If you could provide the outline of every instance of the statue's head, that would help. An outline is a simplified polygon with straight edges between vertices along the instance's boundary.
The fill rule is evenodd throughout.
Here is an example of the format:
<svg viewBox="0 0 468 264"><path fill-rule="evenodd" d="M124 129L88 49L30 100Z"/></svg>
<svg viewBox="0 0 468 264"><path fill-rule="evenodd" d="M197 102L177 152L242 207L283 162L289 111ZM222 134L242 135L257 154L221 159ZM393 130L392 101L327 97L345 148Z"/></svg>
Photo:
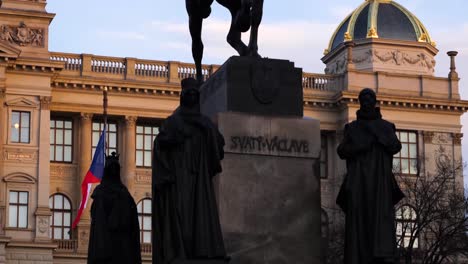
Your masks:
<svg viewBox="0 0 468 264"><path fill-rule="evenodd" d="M377 102L375 93L372 89L366 88L359 93L359 97L358 97L360 105L361 110L366 111L370 111L374 110L375 107Z"/></svg>
<svg viewBox="0 0 468 264"><path fill-rule="evenodd" d="M200 95L198 88L198 81L193 78L187 78L181 81L182 89L180 99L180 105L188 108L192 108L198 105L199 105Z"/></svg>
<svg viewBox="0 0 468 264"><path fill-rule="evenodd" d="M106 156L105 166L104 169L103 182L115 182L120 183L120 169L119 156L116 152L112 152L111 155Z"/></svg>

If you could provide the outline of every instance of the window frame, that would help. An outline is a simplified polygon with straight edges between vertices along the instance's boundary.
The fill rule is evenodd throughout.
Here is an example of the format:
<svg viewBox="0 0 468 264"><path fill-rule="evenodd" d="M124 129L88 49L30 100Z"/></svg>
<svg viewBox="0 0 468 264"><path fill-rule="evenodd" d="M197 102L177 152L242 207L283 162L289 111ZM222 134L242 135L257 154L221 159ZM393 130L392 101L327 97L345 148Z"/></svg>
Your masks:
<svg viewBox="0 0 468 264"><path fill-rule="evenodd" d="M137 168L151 168L152 164L151 165L152 161L151 157L153 150L153 144L154 140L159 133L160 126L153 124L142 123L138 123L135 127L135 164ZM149 136L151 137L150 148L150 164L148 165L145 164L145 152L149 151L145 148L145 136ZM141 136L142 138L142 148L138 148L138 137ZM138 153L141 152L142 154L142 165L138 163ZM146 133L146 128L151 128L151 134ZM138 131L138 127L142 127L144 132L140 133ZM157 133L155 133L155 130L157 130Z"/></svg>
<svg viewBox="0 0 468 264"><path fill-rule="evenodd" d="M73 129L74 125L74 122L72 118L56 117L51 117L50 124L51 122L50 129L50 134L52 134L52 129L54 130L54 143L53 145L51 141L50 143L50 148L54 148L54 160L50 160L50 153L49 156L50 162L57 163L73 163L74 155L73 156L74 148L74 133ZM63 121L64 123L63 127L58 129L63 131L62 132L62 136L63 140L62 139L63 144L56 144L57 130L56 123L57 121ZM58 146L62 146L63 150L62 151L62 161L57 161L56 158L56 152L57 154L56 147ZM71 149L71 157L70 161L65 161L65 147L70 147ZM69 145L65 143L65 133L67 130L71 131L71 144L69 144ZM69 122L71 123L71 127L70 129L66 128L65 123L65 122ZM54 128L52 128L52 122L54 120L55 124Z"/></svg>
<svg viewBox="0 0 468 264"><path fill-rule="evenodd" d="M137 211L140 228L140 243L145 244L151 244L152 242L152 224L151 224L150 224L150 228L149 230L144 228L144 221L145 217L149 217L151 223L152 223L152 198L146 197L142 199L137 203ZM149 201L150 203L150 212L145 212L144 200L145 201ZM144 239L144 234L149 232L150 236L150 242L145 242ZM139 206L141 203L141 211L139 210L140 206Z"/></svg>
<svg viewBox="0 0 468 264"><path fill-rule="evenodd" d="M8 221L6 225L7 228L18 229L28 229L29 225L29 197L30 199L29 191L19 190L14 189L16 190L8 190ZM26 226L22 227L19 226L20 220L20 210L19 210L21 206L26 206ZM10 222L11 215L12 211L11 207L16 207L16 221L15 226L12 226ZM16 203L12 203L10 198L12 192L18 193L17 194L17 201ZM20 203L20 193L26 193L27 197L26 199L26 203Z"/></svg>
<svg viewBox="0 0 468 264"><path fill-rule="evenodd" d="M119 151L119 126L117 121L113 120L108 120L107 123L106 136L105 155L110 155L114 150L117 154ZM94 153L98 143L98 141L96 143L95 141L96 145L94 145L94 133L98 131L98 140L100 136L102 132L104 125L104 121L99 119L94 119L91 123L91 153L94 157ZM111 134L115 134L115 147L111 148L109 143L110 141L110 136ZM115 125L115 131L110 131L109 127L111 126L109 125ZM95 131L94 127L95 123L99 125L99 129Z"/></svg>
<svg viewBox="0 0 468 264"><path fill-rule="evenodd" d="M10 115L10 133L9 137L11 143L20 144L30 144L31 142L31 127L32 123L31 121L32 115L32 111L24 110L11 110ZM22 124L22 114L26 114L26 112L29 116L29 120L27 130L28 128L28 140L27 142L23 142L21 138L21 133L24 128ZM18 130L18 141L14 141L13 138L13 132L15 128L13 122L13 114L15 113L19 113Z"/></svg>
<svg viewBox="0 0 468 264"><path fill-rule="evenodd" d="M398 228L400 225L403 226L406 224L413 225L413 229L417 224L418 215L414 207L410 205L406 204L402 204L404 205L399 206L395 212L396 229L397 247L400 248L402 247L407 248L405 244L405 238L411 238L411 229L410 228L410 232L404 232L403 227L401 229L401 234L399 234ZM413 249L417 249L421 246L419 245L420 241L419 237L415 237L415 242L413 245ZM410 212L410 218L405 218L405 212L403 208L408 208L413 212ZM399 212L401 211L401 214ZM401 215L401 218L399 216Z"/></svg>
<svg viewBox="0 0 468 264"><path fill-rule="evenodd" d="M53 193L49 198L49 207L52 214L51 213L50 220L50 228L49 237L53 240L71 240L72 238L71 230L72 222L72 217L73 207L71 201L67 196L62 193ZM62 225L54 225L55 214L53 213L60 213L61 215L61 221ZM61 197L62 199L62 208L55 208L55 203L56 197ZM55 228L60 228L61 230L61 237L60 239L56 238L54 233ZM66 212L70 214L70 217L68 225L65 225L65 216ZM64 237L66 227L67 228L68 228L70 233L69 234L69 238ZM70 208L71 209L64 209L65 201L69 202ZM52 207L50 207L50 199L52 199Z"/></svg>
<svg viewBox="0 0 468 264"><path fill-rule="evenodd" d="M393 156L393 166L395 166L395 160L399 160L399 167L397 172L403 176L414 177L418 177L420 173L419 154L419 135L418 131L410 130L396 130L397 136L400 141L402 145L402 150ZM411 158L411 145L415 145L416 154L415 158ZM408 173L403 173L402 164L404 162L406 162L408 167ZM407 148L407 156L402 157L401 153L405 145ZM401 133L407 133L407 141L401 141ZM411 169L412 165L411 166L413 160L416 164L416 172L412 173ZM414 132L415 138L415 142L411 142L409 138L411 133L412 135Z"/></svg>

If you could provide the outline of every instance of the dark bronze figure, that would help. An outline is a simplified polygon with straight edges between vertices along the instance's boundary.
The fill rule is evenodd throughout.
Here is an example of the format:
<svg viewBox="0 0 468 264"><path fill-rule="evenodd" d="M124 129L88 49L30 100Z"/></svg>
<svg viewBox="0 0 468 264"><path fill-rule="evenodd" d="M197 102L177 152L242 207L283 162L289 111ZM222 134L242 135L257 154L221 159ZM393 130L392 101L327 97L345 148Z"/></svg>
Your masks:
<svg viewBox="0 0 468 264"><path fill-rule="evenodd" d="M252 56L259 57L257 44L258 36L258 29L262 19L263 11L263 0L215 0L220 4L225 7L230 11L232 17L230 30L227 36L227 42L238 52L240 56ZM203 54L202 29L203 19L209 17L211 10L211 6L214 0L186 0L186 7L189 18L189 27L192 40L192 53L196 66L196 77L199 83L203 83L203 77L201 65ZM250 40L248 46L244 44L241 38L241 33L249 30L251 28Z"/></svg>
<svg viewBox="0 0 468 264"><path fill-rule="evenodd" d="M178 263L190 263L195 260L199 263L218 263L227 261L226 253L222 236L212 178L221 171L221 161L224 156L223 148L224 144L223 137L210 119L200 114L199 93L196 79L190 78L182 81L182 91L180 101L180 107L169 117L165 120L154 142L152 183L153 191L153 263L157 264Z"/></svg>
<svg viewBox="0 0 468 264"><path fill-rule="evenodd" d="M362 264L395 263L396 253L395 213L394 205L403 198L403 194L399 188L392 172L393 162L393 155L399 152L401 148L401 144L397 137L394 124L382 119L379 109L376 105L376 95L372 89L363 89L359 95L360 108L357 112L357 120L346 125L344 131L344 138L337 150L339 157L346 160L347 168L347 174L343 183L337 199L337 204L342 208L346 215L345 256L344 263L349 264Z"/></svg>
<svg viewBox="0 0 468 264"><path fill-rule="evenodd" d="M93 201L91 209L91 225L87 264L141 264L140 234L137 210L137 208L133 199L126 187L122 184L120 176L120 166L118 157L114 151L111 156L106 157L104 172L102 181L95 189L92 195Z"/></svg>

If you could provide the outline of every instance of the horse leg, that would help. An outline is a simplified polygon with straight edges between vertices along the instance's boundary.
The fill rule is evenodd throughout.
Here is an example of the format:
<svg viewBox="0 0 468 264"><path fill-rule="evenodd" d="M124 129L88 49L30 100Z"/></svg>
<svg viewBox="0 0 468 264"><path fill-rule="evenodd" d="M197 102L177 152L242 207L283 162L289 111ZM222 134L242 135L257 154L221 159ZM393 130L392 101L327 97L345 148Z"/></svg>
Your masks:
<svg viewBox="0 0 468 264"><path fill-rule="evenodd" d="M244 43L241 38L241 32L238 28L236 24L236 15L237 11L233 10L231 10L232 20L231 19L231 24L229 32L227 36L227 42L238 52L240 56L246 56L248 53L248 49L246 45Z"/></svg>
<svg viewBox="0 0 468 264"><path fill-rule="evenodd" d="M258 53L258 29L262 19L263 13L263 0L251 0L252 1L251 18L251 31L248 49L249 50L249 54L250 56L261 57Z"/></svg>
<svg viewBox="0 0 468 264"><path fill-rule="evenodd" d="M192 52L193 58L195 62L196 68L196 78L200 85L204 80L202 72L202 64L201 66L203 55L203 51L204 47L201 36L202 32L202 27L203 19L201 16L191 15L189 18L189 28L192 40Z"/></svg>

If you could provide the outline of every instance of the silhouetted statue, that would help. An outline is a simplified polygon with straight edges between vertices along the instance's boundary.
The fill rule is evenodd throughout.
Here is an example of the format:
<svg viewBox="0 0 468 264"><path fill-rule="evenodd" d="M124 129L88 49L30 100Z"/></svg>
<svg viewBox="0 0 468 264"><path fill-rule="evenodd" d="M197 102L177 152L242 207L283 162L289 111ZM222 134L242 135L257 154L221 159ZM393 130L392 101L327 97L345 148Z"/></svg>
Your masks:
<svg viewBox="0 0 468 264"><path fill-rule="evenodd" d="M114 151L111 156L107 156L106 159L102 182L96 187L92 195L93 201L91 209L91 226L88 253L88 264L141 264L140 234L137 210L134 200L126 188L122 183L120 177L120 166L118 157Z"/></svg>
<svg viewBox="0 0 468 264"><path fill-rule="evenodd" d="M347 169L347 174L343 183L337 199L337 204L342 208L346 215L345 252L344 263L351 264L395 263L396 253L395 213L394 205L404 197L392 173L393 161L393 155L399 152L401 148L401 144L397 137L394 124L382 119L380 109L376 106L376 95L372 89L363 89L359 95L360 108L357 112L357 120L346 125L344 131L344 138L337 150L340 159L346 159Z"/></svg>
<svg viewBox="0 0 468 264"><path fill-rule="evenodd" d="M182 80L182 90L180 100L180 107L164 121L154 142L152 183L153 193L153 263L157 264L178 263L190 263L190 260L202 260L222 262L227 259L221 230L212 179L215 175L221 172L221 161L224 156L223 148L224 144L223 136L208 118L200 114L199 93L196 79L190 78Z"/></svg>
<svg viewBox="0 0 468 264"><path fill-rule="evenodd" d="M228 9L232 15L231 26L227 38L228 43L242 56L251 56L260 57L258 53L258 29L262 19L263 11L263 0L215 0L220 4ZM196 66L196 77L199 83L203 83L203 77L201 65L203 54L202 29L203 19L209 17L211 10L211 6L214 0L186 0L186 7L189 17L189 27L192 40L192 53ZM241 39L241 33L249 30L251 28L250 40L247 47Z"/></svg>

